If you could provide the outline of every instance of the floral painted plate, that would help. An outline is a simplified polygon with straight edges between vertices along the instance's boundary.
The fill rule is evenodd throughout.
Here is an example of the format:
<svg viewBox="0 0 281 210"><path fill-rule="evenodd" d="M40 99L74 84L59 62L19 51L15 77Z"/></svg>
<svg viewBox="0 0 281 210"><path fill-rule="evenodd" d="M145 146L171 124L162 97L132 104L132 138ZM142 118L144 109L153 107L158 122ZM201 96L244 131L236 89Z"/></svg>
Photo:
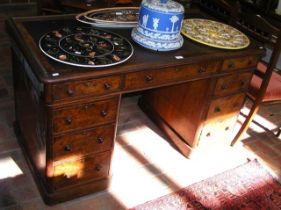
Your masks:
<svg viewBox="0 0 281 210"><path fill-rule="evenodd" d="M124 62L128 60L133 54L133 48L130 42L126 39L114 33L105 31L91 27L67 27L51 31L41 37L39 41L39 47L44 54L50 58L61 63L82 67L106 67L116 65Z"/></svg>
<svg viewBox="0 0 281 210"><path fill-rule="evenodd" d="M137 23L108 23L98 22L85 18L84 14L82 13L75 16L76 20L82 23L90 25L95 27L102 28L131 28L136 27Z"/></svg>
<svg viewBox="0 0 281 210"><path fill-rule="evenodd" d="M185 19L182 26L181 33L192 40L213 47L225 49L231 49L233 50L246 48L250 44L250 40L246 35L235 28L229 25L219 22L211 20L205 19Z"/></svg>
<svg viewBox="0 0 281 210"><path fill-rule="evenodd" d="M112 8L107 8L92 10L82 13L85 18L89 20L94 21L97 23L116 23L131 24L135 24L138 22L139 12L140 7L116 7Z"/></svg>

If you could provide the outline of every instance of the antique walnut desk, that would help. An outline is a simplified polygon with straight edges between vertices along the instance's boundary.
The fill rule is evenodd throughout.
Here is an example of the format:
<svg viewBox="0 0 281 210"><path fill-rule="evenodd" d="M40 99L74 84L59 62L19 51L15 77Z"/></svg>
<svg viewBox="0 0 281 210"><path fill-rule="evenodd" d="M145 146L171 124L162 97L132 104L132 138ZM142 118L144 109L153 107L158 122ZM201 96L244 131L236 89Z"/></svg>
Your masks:
<svg viewBox="0 0 281 210"><path fill-rule="evenodd" d="M110 165L117 125L120 101L123 94L133 92L142 91L143 95L139 103L141 107L165 133L184 156L189 157L205 141L209 141L230 132L245 98L245 92L253 70L263 51L254 43L242 50L223 50L210 47L185 39L183 47L179 50L167 52L156 52L145 49L133 43L134 54L127 62L115 66L103 68L82 68L59 63L50 59L41 52L38 46L38 41L41 36L49 31L71 25L80 25L71 16L57 16L10 19L7 23L7 28L13 41L12 48L16 119L16 126L19 140L46 203L53 204L105 189L108 185L110 176ZM115 31L131 40L129 29L120 29Z"/></svg>

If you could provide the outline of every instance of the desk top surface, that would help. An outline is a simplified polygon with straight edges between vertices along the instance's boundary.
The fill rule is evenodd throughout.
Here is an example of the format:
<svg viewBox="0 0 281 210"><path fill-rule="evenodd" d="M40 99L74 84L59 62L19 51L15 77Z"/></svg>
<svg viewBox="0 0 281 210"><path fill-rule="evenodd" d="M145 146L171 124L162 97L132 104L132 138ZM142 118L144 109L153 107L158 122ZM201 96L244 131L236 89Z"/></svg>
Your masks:
<svg viewBox="0 0 281 210"><path fill-rule="evenodd" d="M127 38L132 44L134 49L134 53L130 59L124 63L115 66L100 68L82 68L60 63L52 60L43 54L39 48L38 43L41 36L48 32L68 26L79 26L88 27L77 22L74 17L74 15L65 15L63 16L52 16L21 18L16 18L10 19L7 23L7 28L11 36L15 41L16 44L20 49L31 66L36 69L34 73L41 81L48 82L55 82L78 78L91 78L109 75L119 74L149 69L157 69L174 66L195 63L203 63L208 61L248 55L260 55L264 52L258 46L253 40L248 48L240 50L228 50L218 49L197 43L184 37L184 44L182 48L178 50L166 52L158 52L143 48L135 43L131 38L131 29L107 29ZM52 73L58 73L59 76L54 77ZM176 59L177 56L180 56L184 59Z"/></svg>

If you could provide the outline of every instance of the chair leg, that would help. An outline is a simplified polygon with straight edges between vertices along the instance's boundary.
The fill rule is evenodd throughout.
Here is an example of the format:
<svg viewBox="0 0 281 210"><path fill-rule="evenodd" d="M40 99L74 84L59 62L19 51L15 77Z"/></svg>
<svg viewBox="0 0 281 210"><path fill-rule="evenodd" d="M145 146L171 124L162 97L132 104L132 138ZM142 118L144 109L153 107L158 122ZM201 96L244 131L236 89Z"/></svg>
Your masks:
<svg viewBox="0 0 281 210"><path fill-rule="evenodd" d="M281 127L279 127L279 129L275 135L277 137L279 137L281 133Z"/></svg>
<svg viewBox="0 0 281 210"><path fill-rule="evenodd" d="M247 115L245 120L238 132L234 138L231 143L231 146L234 146L236 142L240 140L240 138L248 128L259 108L259 106L255 103L254 103L251 109L249 114Z"/></svg>

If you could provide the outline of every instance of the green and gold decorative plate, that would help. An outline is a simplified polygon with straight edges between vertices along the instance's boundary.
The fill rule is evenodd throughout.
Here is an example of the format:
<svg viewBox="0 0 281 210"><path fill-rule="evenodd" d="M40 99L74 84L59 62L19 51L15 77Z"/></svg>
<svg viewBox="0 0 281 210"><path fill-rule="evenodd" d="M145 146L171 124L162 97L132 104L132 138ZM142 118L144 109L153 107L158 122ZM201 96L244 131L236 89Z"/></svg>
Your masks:
<svg viewBox="0 0 281 210"><path fill-rule="evenodd" d="M182 26L181 33L190 39L203 44L213 47L224 49L229 49L233 50L246 48L250 44L250 40L246 35L235 28L229 25L219 22L211 20L205 19L199 19L185 19Z"/></svg>

